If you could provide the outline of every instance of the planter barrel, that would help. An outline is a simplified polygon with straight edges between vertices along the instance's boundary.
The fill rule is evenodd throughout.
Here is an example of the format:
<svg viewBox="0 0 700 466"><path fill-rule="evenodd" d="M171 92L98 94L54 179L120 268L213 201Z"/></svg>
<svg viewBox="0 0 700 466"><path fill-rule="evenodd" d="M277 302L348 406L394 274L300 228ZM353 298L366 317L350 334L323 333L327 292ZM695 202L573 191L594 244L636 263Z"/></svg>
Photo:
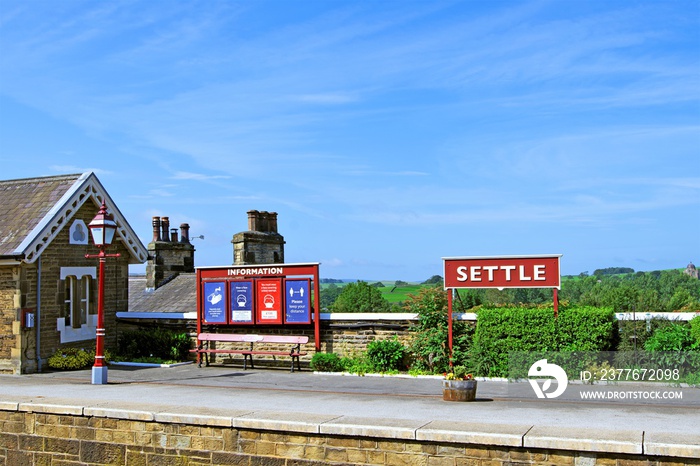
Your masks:
<svg viewBox="0 0 700 466"><path fill-rule="evenodd" d="M471 401L475 400L477 388L477 380L443 380L443 401Z"/></svg>

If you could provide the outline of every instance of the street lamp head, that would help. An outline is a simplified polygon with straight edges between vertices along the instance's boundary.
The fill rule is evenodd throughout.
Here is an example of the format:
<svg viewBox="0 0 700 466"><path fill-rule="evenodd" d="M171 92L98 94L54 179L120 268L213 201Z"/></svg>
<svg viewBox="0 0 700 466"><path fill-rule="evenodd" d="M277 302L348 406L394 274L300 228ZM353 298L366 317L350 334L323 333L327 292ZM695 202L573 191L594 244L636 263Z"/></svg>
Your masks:
<svg viewBox="0 0 700 466"><path fill-rule="evenodd" d="M107 213L105 202L103 201L98 213L90 223L88 226L91 232L95 246L100 247L104 247L108 246L112 243L117 227L117 225L111 214Z"/></svg>

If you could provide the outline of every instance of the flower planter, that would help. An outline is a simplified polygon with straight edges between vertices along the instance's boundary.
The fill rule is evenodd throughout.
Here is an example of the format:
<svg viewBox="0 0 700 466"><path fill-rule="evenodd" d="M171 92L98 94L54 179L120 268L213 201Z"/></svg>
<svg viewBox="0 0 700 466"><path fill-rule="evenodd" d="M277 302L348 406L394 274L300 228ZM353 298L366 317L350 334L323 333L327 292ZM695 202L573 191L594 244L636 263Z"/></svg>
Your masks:
<svg viewBox="0 0 700 466"><path fill-rule="evenodd" d="M477 386L477 380L443 380L443 401L474 401L476 396Z"/></svg>

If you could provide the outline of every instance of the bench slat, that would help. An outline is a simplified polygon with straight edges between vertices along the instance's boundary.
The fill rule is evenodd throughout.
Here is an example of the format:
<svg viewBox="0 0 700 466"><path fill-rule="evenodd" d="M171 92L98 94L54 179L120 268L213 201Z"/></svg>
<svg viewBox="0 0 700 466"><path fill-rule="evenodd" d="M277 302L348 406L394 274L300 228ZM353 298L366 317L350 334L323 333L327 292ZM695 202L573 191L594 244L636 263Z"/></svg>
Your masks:
<svg viewBox="0 0 700 466"><path fill-rule="evenodd" d="M262 335L259 342L264 343L278 343L301 344L306 344L309 340L309 336L298 336L276 335Z"/></svg>
<svg viewBox="0 0 700 466"><path fill-rule="evenodd" d="M213 341L236 342L256 342L261 341L263 337L261 335L239 334L200 333L197 340L204 341Z"/></svg>

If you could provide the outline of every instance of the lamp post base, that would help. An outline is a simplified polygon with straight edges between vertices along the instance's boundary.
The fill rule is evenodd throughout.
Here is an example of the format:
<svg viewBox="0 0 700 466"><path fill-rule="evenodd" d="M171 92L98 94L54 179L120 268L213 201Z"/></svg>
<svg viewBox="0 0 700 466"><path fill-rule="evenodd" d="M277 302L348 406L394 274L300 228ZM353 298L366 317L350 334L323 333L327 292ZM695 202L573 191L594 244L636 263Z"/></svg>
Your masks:
<svg viewBox="0 0 700 466"><path fill-rule="evenodd" d="M92 384L108 384L108 367L106 366L96 367L98 366L92 366Z"/></svg>

